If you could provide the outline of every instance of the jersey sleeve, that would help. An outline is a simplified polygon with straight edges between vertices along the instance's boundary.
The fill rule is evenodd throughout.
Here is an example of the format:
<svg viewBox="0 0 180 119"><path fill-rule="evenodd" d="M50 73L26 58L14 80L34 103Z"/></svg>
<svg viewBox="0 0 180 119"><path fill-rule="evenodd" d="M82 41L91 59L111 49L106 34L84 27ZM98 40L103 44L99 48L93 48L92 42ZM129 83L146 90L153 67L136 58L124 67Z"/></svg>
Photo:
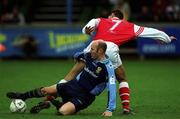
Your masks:
<svg viewBox="0 0 180 119"><path fill-rule="evenodd" d="M97 27L100 21L100 19L99 18L95 18L93 19L92 19L83 27L82 32L84 34L86 34L85 29L85 28L90 26L91 27L95 27L94 31L90 34L94 34L93 33Z"/></svg>
<svg viewBox="0 0 180 119"><path fill-rule="evenodd" d="M116 81L114 69L112 65L113 64L109 64L109 66L107 66L108 74L108 78L109 78L107 86L108 92L108 99L107 110L112 112L113 111L115 110L116 106L116 85L115 81Z"/></svg>
<svg viewBox="0 0 180 119"><path fill-rule="evenodd" d="M150 38L157 40L160 40L166 43L172 42L171 41L171 40L169 36L164 32L154 28L145 27L137 26L139 25L134 25L134 30L137 37Z"/></svg>

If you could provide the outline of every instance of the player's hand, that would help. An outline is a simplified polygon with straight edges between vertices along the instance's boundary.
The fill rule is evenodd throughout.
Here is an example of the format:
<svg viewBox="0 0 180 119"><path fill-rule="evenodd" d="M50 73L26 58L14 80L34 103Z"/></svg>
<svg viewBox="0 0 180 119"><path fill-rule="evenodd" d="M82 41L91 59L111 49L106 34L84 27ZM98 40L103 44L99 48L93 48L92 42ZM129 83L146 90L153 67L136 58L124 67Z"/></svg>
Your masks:
<svg viewBox="0 0 180 119"><path fill-rule="evenodd" d="M85 27L85 33L89 35L91 35L91 34L94 30L95 27L88 26L90 27Z"/></svg>
<svg viewBox="0 0 180 119"><path fill-rule="evenodd" d="M170 36L171 42L173 40L177 40L177 38L173 36Z"/></svg>
<svg viewBox="0 0 180 119"><path fill-rule="evenodd" d="M166 42L159 40L155 40L160 44L166 44ZM177 38L173 36L168 37L172 40L170 41L177 40Z"/></svg>
<svg viewBox="0 0 180 119"><path fill-rule="evenodd" d="M106 111L101 115L107 117L108 117L112 116L112 112L110 111Z"/></svg>

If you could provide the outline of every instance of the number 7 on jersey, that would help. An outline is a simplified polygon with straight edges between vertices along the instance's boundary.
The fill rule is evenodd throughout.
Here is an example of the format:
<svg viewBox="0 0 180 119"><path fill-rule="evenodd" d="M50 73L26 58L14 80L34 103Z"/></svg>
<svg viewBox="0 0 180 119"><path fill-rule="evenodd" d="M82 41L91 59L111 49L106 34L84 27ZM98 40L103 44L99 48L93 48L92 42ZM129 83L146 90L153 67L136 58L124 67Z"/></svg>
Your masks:
<svg viewBox="0 0 180 119"><path fill-rule="evenodd" d="M113 31L121 22L121 20L111 20L116 23L108 30Z"/></svg>

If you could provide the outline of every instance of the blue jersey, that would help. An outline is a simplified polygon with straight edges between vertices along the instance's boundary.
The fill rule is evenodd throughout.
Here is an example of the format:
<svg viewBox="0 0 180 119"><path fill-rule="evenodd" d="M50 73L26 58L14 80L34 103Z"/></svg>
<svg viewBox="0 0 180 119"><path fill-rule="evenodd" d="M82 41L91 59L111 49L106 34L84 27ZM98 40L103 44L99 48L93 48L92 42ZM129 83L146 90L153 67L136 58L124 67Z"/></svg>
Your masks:
<svg viewBox="0 0 180 119"><path fill-rule="evenodd" d="M86 65L85 64L84 70L75 78L78 80L78 84L85 90L93 95L97 96L98 95L107 87L108 88L108 92L109 96L107 110L112 111L116 108L116 91L115 76L114 69L110 60L108 59L106 59L102 61L97 61L92 58L91 57L90 53L86 53L80 52L81 53L76 53L74 57L75 57L75 59L84 61Z"/></svg>

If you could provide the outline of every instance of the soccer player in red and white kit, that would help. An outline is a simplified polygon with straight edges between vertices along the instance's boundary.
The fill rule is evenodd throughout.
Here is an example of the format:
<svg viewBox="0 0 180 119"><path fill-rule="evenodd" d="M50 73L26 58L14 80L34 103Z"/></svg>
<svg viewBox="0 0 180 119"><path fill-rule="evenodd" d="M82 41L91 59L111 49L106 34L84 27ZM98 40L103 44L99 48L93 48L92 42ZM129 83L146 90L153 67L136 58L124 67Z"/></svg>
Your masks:
<svg viewBox="0 0 180 119"><path fill-rule="evenodd" d="M130 114L131 112L129 105L130 101L130 91L126 76L119 53L119 46L137 37L151 38L156 40L160 40L162 42L168 43L176 39L174 36L170 36L170 37L165 33L162 31L152 28L145 27L139 26L133 23L128 22L124 20L123 19L123 14L118 10L113 10L108 18L95 18L91 20L86 24L82 30L83 34L93 35L93 32L96 32L93 38L93 40L100 40L100 39L106 42L107 43L107 47L106 54L110 57L108 58L112 61L116 73L116 77L120 84L119 85L119 93L123 109L123 113L126 114ZM91 45L93 41L92 41L88 47L83 51L86 52L90 51L90 45Z"/></svg>

